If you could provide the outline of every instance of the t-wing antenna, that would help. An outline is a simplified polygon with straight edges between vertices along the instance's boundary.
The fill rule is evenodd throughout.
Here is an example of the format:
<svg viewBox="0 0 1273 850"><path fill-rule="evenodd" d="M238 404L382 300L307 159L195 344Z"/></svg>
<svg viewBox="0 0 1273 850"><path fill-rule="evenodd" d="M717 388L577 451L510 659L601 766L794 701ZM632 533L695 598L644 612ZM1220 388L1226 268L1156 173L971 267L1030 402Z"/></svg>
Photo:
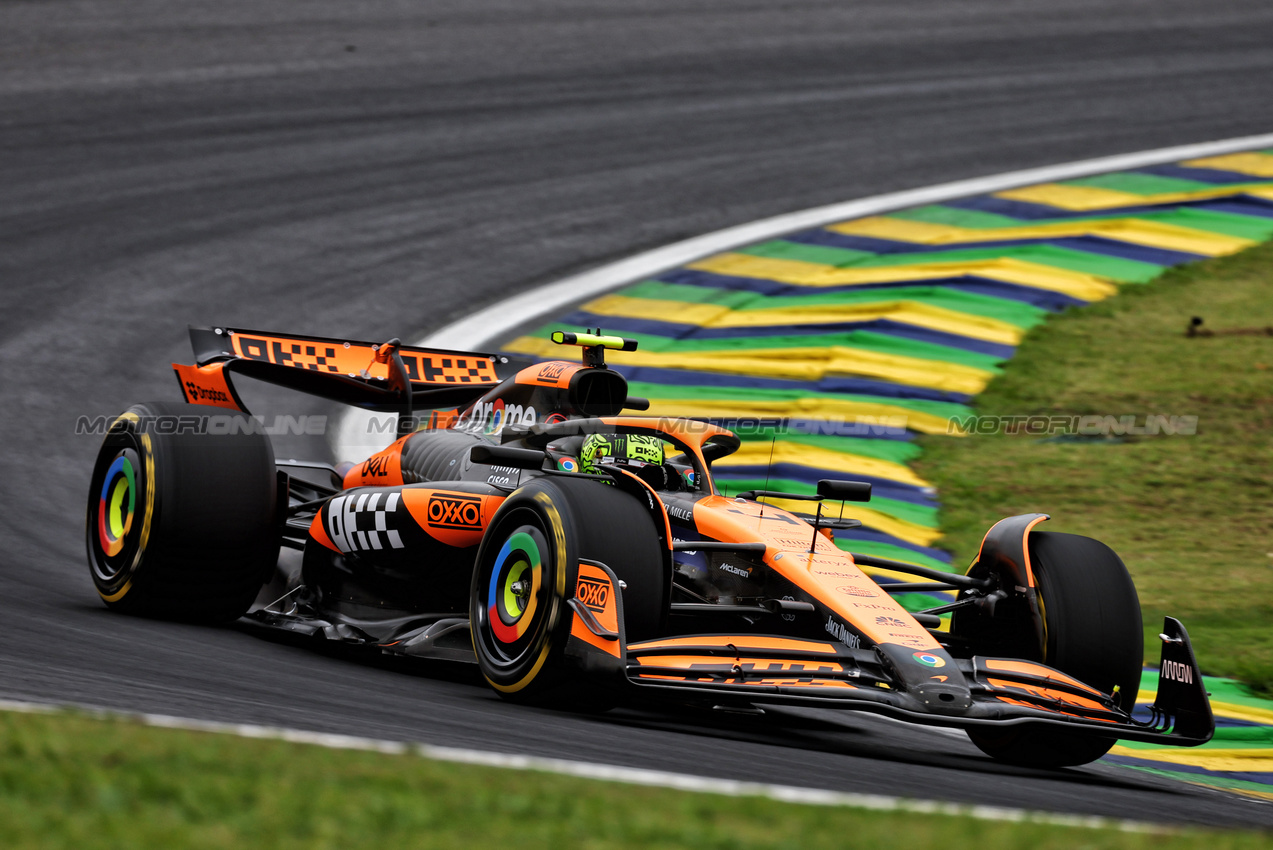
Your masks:
<svg viewBox="0 0 1273 850"><path fill-rule="evenodd" d="M553 331L550 338L554 343L565 345L575 345L583 347L583 362L586 367L597 368L605 368L604 349L627 351L635 351L638 345L638 341L615 336L601 335L599 327L596 333L591 332L579 334L560 331Z"/></svg>

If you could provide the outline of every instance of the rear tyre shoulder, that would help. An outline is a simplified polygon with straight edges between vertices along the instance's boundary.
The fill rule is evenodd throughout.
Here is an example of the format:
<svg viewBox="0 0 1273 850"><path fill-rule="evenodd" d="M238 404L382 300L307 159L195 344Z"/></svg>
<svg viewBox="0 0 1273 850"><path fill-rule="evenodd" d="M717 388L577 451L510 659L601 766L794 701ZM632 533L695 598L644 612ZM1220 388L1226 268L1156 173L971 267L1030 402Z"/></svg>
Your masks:
<svg viewBox="0 0 1273 850"><path fill-rule="evenodd" d="M91 578L106 606L127 613L198 622L231 621L246 612L277 560L280 540L278 532L278 484L270 440L250 416L218 407L154 402L134 405L116 420L99 451L90 482L86 528L86 542Z"/></svg>

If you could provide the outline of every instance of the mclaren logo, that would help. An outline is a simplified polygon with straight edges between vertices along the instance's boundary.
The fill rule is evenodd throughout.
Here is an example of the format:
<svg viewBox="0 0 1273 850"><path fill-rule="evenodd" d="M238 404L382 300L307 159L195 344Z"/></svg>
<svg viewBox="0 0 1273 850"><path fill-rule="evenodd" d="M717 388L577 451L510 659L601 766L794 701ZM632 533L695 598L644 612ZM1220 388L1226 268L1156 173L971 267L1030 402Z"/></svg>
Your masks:
<svg viewBox="0 0 1273 850"><path fill-rule="evenodd" d="M454 529L481 529L481 498L455 494L437 494L430 497L427 507L428 525L432 527Z"/></svg>

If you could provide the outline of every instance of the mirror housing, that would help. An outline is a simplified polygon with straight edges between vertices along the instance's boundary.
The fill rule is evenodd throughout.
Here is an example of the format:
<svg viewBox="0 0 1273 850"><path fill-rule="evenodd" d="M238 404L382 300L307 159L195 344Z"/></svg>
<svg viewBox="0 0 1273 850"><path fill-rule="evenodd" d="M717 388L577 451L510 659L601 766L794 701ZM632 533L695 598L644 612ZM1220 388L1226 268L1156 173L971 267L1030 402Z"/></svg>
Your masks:
<svg viewBox="0 0 1273 850"><path fill-rule="evenodd" d="M829 479L822 479L817 482L817 495L825 499L860 502L867 502L871 499L872 483L853 481Z"/></svg>

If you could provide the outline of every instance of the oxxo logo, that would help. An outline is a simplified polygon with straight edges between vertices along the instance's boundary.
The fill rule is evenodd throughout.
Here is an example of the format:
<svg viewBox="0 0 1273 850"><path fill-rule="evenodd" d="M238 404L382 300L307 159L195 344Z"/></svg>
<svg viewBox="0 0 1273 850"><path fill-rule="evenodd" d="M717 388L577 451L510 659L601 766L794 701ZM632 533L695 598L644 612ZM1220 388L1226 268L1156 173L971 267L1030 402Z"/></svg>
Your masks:
<svg viewBox="0 0 1273 850"><path fill-rule="evenodd" d="M611 589L610 584L590 579L579 578L577 583L576 596L586 607L596 612L603 612L609 599Z"/></svg>
<svg viewBox="0 0 1273 850"><path fill-rule="evenodd" d="M442 528L465 529L481 528L481 498L451 494L430 496L427 507L428 524L433 527Z"/></svg>

